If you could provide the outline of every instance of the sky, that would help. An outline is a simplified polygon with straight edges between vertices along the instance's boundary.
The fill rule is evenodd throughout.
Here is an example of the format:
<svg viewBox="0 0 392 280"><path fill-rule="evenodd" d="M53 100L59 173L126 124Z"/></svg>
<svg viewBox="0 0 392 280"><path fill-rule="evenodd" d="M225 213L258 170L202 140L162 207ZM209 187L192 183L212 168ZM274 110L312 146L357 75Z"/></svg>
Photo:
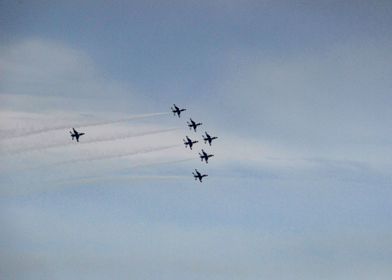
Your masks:
<svg viewBox="0 0 392 280"><path fill-rule="evenodd" d="M0 245L0 278L9 279L207 279L287 279L291 280L330 279L392 279L392 159L392 92L392 3L386 0L370 1L230 1L120 1L2 0L0 4ZM203 123L196 133L188 129L186 122L190 117ZM84 133L79 143L72 141L68 131L73 127ZM191 151L185 148L182 140L186 135L199 141ZM169 111L173 103L188 109L178 118ZM198 158L201 148L214 155L207 165ZM209 175L200 183L192 178L194 168ZM210 146L202 141L204 131L218 137Z"/></svg>

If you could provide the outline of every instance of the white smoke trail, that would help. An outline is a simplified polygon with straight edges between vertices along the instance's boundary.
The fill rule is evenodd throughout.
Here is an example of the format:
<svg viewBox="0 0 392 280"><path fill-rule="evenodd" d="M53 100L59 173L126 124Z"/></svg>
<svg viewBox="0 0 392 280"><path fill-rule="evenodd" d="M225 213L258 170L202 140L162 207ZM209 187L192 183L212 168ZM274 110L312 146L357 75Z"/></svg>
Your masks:
<svg viewBox="0 0 392 280"><path fill-rule="evenodd" d="M173 131L181 129L179 128L169 128L165 129L155 130L145 132L135 133L125 135L121 136L115 136L93 139L92 139L77 143L78 146L81 146L94 143L98 143L114 141L122 140L130 138L139 137L158 134ZM5 151L5 155L16 155L28 153L33 152L37 152L49 149L53 149L58 148L70 146L76 144L71 141L67 143L45 145L37 147L31 147L23 149L11 150Z"/></svg>
<svg viewBox="0 0 392 280"><path fill-rule="evenodd" d="M22 185L15 182L9 178L10 185L7 188L5 185L0 188L0 196L4 196L27 195L37 193L60 191L61 190L76 187L74 184L85 184L97 182L129 180L171 180L185 178L189 178L189 176L181 175L132 175L122 174L120 175L87 176L83 177L69 178L57 180L35 181L26 182ZM177 160L141 163L138 163L130 166L127 171L140 168L161 165L173 164L196 160L193 156L192 158L181 159ZM115 169L111 170L115 172Z"/></svg>
<svg viewBox="0 0 392 280"><path fill-rule="evenodd" d="M60 184L81 183L91 183L104 181L123 180L127 180L131 179L136 180L146 180L144 179L152 180L152 179L156 180L169 179L169 180L174 179L179 179L188 178L191 176L179 175L113 175L111 176L101 176L85 177L69 179L62 181L52 182L55 184Z"/></svg>
<svg viewBox="0 0 392 280"><path fill-rule="evenodd" d="M109 176L93 176L73 178L50 182L50 183L57 184L83 183L91 183L112 180L137 179L172 179L189 178L192 176L178 175L115 175ZM191 158L176 160L166 161L154 162L135 164L129 167L130 170L142 167L148 167L152 166L172 164L190 161L197 160L193 157Z"/></svg>
<svg viewBox="0 0 392 280"><path fill-rule="evenodd" d="M45 168L50 168L71 164L76 164L86 162L114 159L119 158L126 157L143 154L166 150L179 147L179 143L174 145L170 145L152 148L153 147L150 147L139 150L126 153L113 154L101 155L93 157L81 158L71 160L55 162L37 167L33 167L25 169L26 170L38 169Z"/></svg>
<svg viewBox="0 0 392 280"><path fill-rule="evenodd" d="M137 115L125 118L114 120L101 121L97 122L83 123L85 124L75 126L74 124L61 125L44 128L31 131L26 131L26 132L13 135L4 136L0 141L10 139L22 137L26 137L40 134L63 129L68 129L72 127L78 128L96 126L106 125L111 124L125 122L134 120L141 119L158 116L170 114L167 112L162 112L160 113L154 113Z"/></svg>
<svg viewBox="0 0 392 280"><path fill-rule="evenodd" d="M174 180L185 179L190 178L190 176L180 175L115 175L117 176L111 175L113 176L100 176L86 177L74 178L61 181L51 181L41 182L39 186L30 187L26 188L15 186L12 188L4 189L0 189L0 197L9 196L20 196L33 194L37 193L41 193L54 192L72 188L80 187L80 184L86 184L98 182L127 181L155 180Z"/></svg>
<svg viewBox="0 0 392 280"><path fill-rule="evenodd" d="M174 160L158 161L152 161L139 163L133 164L126 168L126 171L148 167L164 165L168 165L173 164L186 162L198 160L197 158L193 157L188 157L190 158ZM105 168L105 172L117 172L119 171L118 167L116 168L117 167L113 168ZM87 178L92 178L96 176L90 176ZM69 179L67 179L62 180L65 181ZM84 178L86 177L81 177Z"/></svg>
<svg viewBox="0 0 392 280"><path fill-rule="evenodd" d="M192 161L196 160L198 161L199 159L195 157L191 157L193 158L179 159L180 160L163 161L153 162L143 163L139 163L131 166L130 168L148 167L152 166L163 165L179 163L184 162Z"/></svg>
<svg viewBox="0 0 392 280"><path fill-rule="evenodd" d="M60 179L32 181L26 182L23 184L17 183L9 178L10 185L7 188L5 185L0 188L0 196L4 196L27 195L37 193L60 191L64 189L68 189L77 186L74 184L87 184L97 182L131 180L133 181L138 180L169 180L185 178L189 178L189 176L181 175L137 175L120 174L116 175L107 175L95 176L97 175L80 177ZM195 160L195 157L183 159L167 161L151 162L134 164L127 169L127 171L143 167L147 167L161 165L173 164ZM114 168L111 172L115 172Z"/></svg>

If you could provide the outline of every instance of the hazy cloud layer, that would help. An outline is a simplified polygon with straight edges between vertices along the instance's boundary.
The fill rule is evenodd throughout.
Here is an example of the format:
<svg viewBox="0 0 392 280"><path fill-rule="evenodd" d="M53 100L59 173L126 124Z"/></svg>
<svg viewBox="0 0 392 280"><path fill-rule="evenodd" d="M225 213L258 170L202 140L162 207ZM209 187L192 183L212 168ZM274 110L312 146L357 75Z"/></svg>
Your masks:
<svg viewBox="0 0 392 280"><path fill-rule="evenodd" d="M392 274L391 173L391 95L392 57L389 49L392 41L391 20L392 5L387 1L328 2L286 1L193 1L189 2L121 1L48 2L2 1L0 5L1 28L0 69L0 276L12 279L130 279L357 279L390 279ZM69 130L72 126L86 132L78 145L70 139ZM189 116L204 123L198 133L189 130L185 123ZM171 115L169 109L174 102L188 109L180 119ZM200 141L192 151L186 150L181 140L187 135ZM219 137L211 147L201 142L204 130ZM197 157L201 147L215 155L207 165ZM195 167L209 175L203 183L194 180L191 173ZM169 112L149 118L128 119L157 112Z"/></svg>

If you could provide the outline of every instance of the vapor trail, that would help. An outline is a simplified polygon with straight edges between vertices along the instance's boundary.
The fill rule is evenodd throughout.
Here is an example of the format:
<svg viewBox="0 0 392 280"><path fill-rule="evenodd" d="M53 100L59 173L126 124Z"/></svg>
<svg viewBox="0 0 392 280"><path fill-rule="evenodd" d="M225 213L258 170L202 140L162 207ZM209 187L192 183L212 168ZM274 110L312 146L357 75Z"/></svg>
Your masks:
<svg viewBox="0 0 392 280"><path fill-rule="evenodd" d="M30 136L44 133L62 129L68 129L72 127L80 128L85 127L97 126L125 122L133 120L146 118L164 115L170 114L166 112L162 112L160 113L154 113L137 115L130 117L115 120L111 120L96 122L85 123L81 125L76 126L75 124L60 125L48 128L44 128L31 131L29 131L15 135L11 135L9 136L3 137L3 140Z"/></svg>
<svg viewBox="0 0 392 280"><path fill-rule="evenodd" d="M79 183L91 183L99 181L125 180L129 180L131 179L135 180L152 179L158 180L167 179L178 179L189 178L189 176L179 175L118 175L114 176L99 176L87 177L75 178L56 182L56 184L66 184L74 182Z"/></svg>
<svg viewBox="0 0 392 280"><path fill-rule="evenodd" d="M179 129L181 128L166 128L168 129L163 129L144 132L136 133L129 134L121 136L115 136L107 137L99 139L92 139L77 143L78 146L83 145L81 146L85 145L95 143L107 142L128 139L129 138L140 137L149 135L153 135L167 132L174 131ZM40 151L57 148L65 147L73 145L75 145L76 144L70 141L69 143L54 144L37 147L31 147L24 149L15 150L6 152L7 155L14 155Z"/></svg>
<svg viewBox="0 0 392 280"><path fill-rule="evenodd" d="M74 178L62 180L54 183L65 184L75 182L86 183L90 183L98 181L107 180L111 180L134 179L173 179L188 178L191 176L179 175L114 175L110 176L93 176ZM135 168L142 167L146 167L160 165L172 164L177 163L195 160L194 156L192 158L187 158L187 159L167 161L155 162L136 164L131 166L130 169Z"/></svg>
<svg viewBox="0 0 392 280"><path fill-rule="evenodd" d="M142 163L133 165L129 168L149 167L150 166L162 165L178 163L185 162L189 161L198 160L198 158L193 157L191 158L183 159L179 160L165 161L156 162Z"/></svg>
<svg viewBox="0 0 392 280"><path fill-rule="evenodd" d="M82 183L90 183L106 181L131 180L171 180L185 178L189 178L189 176L181 175L131 175L123 174L121 175L93 176L89 176L72 178L59 180L54 180L35 182L31 182L23 184L25 186L35 186L34 189L24 189L18 188L18 184L13 184L12 188L4 189L0 188L0 196L17 195L26 195L34 193L58 191L66 187L60 188L56 186L66 186L67 184ZM154 162L135 164L129 167L131 169L142 167L146 167L160 165L172 164L195 160L193 156L192 158L168 161ZM40 187L36 187L37 184Z"/></svg>
<svg viewBox="0 0 392 280"><path fill-rule="evenodd" d="M40 187L36 187L32 189L25 189L17 188L16 186L11 189L0 189L0 196L20 196L32 194L34 193L51 192L59 191L66 188L66 186L74 183L85 184L97 182L112 181L121 181L125 180L129 181L146 180L173 180L184 179L189 178L189 176L179 175L119 175L115 176L105 176L87 177L75 178L62 181L49 181L41 183ZM77 186L69 186L74 188Z"/></svg>
<svg viewBox="0 0 392 280"><path fill-rule="evenodd" d="M83 158L65 161L57 162L51 164L43 167L49 167L60 166L70 164L85 162L89 162L94 161L112 159L126 157L136 155L149 153L153 152L166 150L178 147L180 146L177 143L176 145L172 145L164 146L153 148L150 147L146 148L136 151L125 153L102 155L94 157Z"/></svg>

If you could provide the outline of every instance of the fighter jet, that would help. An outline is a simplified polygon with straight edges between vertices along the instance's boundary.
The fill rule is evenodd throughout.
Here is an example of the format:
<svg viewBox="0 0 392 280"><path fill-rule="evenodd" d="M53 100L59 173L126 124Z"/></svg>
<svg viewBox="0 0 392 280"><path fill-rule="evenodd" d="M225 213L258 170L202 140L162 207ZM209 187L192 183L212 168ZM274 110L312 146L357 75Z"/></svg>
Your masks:
<svg viewBox="0 0 392 280"><path fill-rule="evenodd" d="M190 122L187 122L188 126L190 129L191 131L192 127L196 133L197 126L199 126L203 124L201 123L197 123L190 118Z"/></svg>
<svg viewBox="0 0 392 280"><path fill-rule="evenodd" d="M209 145L211 146L212 139L213 140L219 138L217 137L211 137L206 131L205 134L207 136L202 135L203 139L206 145L207 141L208 141Z"/></svg>
<svg viewBox="0 0 392 280"><path fill-rule="evenodd" d="M204 159L207 164L208 162L208 158L215 156L212 154L207 154L202 148L202 153L199 153L201 160L202 162L203 160Z"/></svg>
<svg viewBox="0 0 392 280"><path fill-rule="evenodd" d="M192 141L187 135L186 138L188 140L183 139L185 146L185 147L190 146L188 147L192 150L193 143L194 144L199 142L197 141Z"/></svg>
<svg viewBox="0 0 392 280"><path fill-rule="evenodd" d="M73 128L73 133L71 130L70 133L73 141L75 137L78 143L79 141L79 137L85 134L86 133L81 133L77 132L73 127L72 130Z"/></svg>
<svg viewBox="0 0 392 280"><path fill-rule="evenodd" d="M186 111L186 109L182 109L178 108L175 104L173 104L174 108L172 106L171 109L174 115L175 115L177 114L180 119L181 112Z"/></svg>
<svg viewBox="0 0 392 280"><path fill-rule="evenodd" d="M196 181L198 178L200 182L202 182L202 178L205 177L209 176L207 174L203 174L203 175L196 169L195 168L196 175L193 171L192 173Z"/></svg>

